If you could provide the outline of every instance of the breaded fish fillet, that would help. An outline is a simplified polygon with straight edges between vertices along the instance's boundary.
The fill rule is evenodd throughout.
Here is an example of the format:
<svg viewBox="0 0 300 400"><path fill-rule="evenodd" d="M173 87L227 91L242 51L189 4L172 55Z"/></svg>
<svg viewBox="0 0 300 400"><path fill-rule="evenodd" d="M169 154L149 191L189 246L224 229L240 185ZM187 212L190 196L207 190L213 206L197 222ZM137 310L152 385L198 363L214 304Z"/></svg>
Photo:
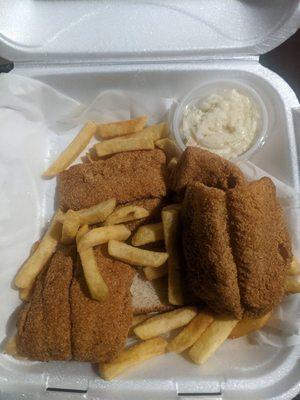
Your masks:
<svg viewBox="0 0 300 400"><path fill-rule="evenodd" d="M117 154L105 160L101 160L90 164L77 164L64 171L59 175L58 182L58 188L59 206L65 210L70 208L76 210L89 207L110 198L116 198L118 203L122 204L138 200L149 198L160 198L165 197L167 193L167 189L165 181L166 175L166 157L162 150L157 149L153 150L135 151Z"/></svg>
<svg viewBox="0 0 300 400"><path fill-rule="evenodd" d="M247 315L258 316L265 314L279 304L284 294L284 283L287 275L288 267L292 259L291 245L287 229L280 206L276 198L276 190L272 181L268 178L263 178L258 181L252 182L242 187L236 188L228 191L227 200L233 253L235 258L238 270L238 279L240 290L242 306L246 309Z"/></svg>
<svg viewBox="0 0 300 400"><path fill-rule="evenodd" d="M80 261L77 265L70 291L72 334L72 347L73 357L75 360L96 362L108 362L116 358L124 346L132 320L132 311L130 289L134 275L134 270L126 264L112 259L107 254L105 245L95 248L95 253L100 271L109 289L109 294L107 298L101 302L91 299L82 271Z"/></svg>
<svg viewBox="0 0 300 400"><path fill-rule="evenodd" d="M49 263L40 274L37 279L30 302L26 304L20 313L18 324L17 346L19 354L32 359L44 361L53 360L68 360L72 358L71 349L71 333L70 314L69 289L73 273L73 263L71 253L72 249L61 248L53 256Z"/></svg>
<svg viewBox="0 0 300 400"><path fill-rule="evenodd" d="M183 197L186 186L198 181L206 185L206 186L218 188L224 190L246 183L246 179L240 169L232 163L215 154L197 147L187 147L170 177L170 188L181 197Z"/></svg>
<svg viewBox="0 0 300 400"><path fill-rule="evenodd" d="M187 284L193 295L198 299L204 302L214 311L233 315L238 318L242 318L242 309L240 303L240 297L237 279L237 269L231 251L227 217L226 198L226 194L221 190L214 188L210 188L200 183L195 183L187 187L182 212L183 226L182 239L185 258L186 262Z"/></svg>

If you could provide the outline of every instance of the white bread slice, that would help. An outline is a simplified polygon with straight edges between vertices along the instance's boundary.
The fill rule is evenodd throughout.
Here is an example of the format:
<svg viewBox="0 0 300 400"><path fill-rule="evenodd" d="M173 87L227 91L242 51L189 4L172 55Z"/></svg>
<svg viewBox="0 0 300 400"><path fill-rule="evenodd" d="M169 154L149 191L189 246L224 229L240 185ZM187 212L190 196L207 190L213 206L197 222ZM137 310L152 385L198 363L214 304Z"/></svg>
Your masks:
<svg viewBox="0 0 300 400"><path fill-rule="evenodd" d="M131 288L132 299L133 313L134 315L143 314L154 312L161 312L168 311L174 309L174 306L168 302L167 285L167 277L165 277L152 281L146 279L142 270L138 270L134 278Z"/></svg>

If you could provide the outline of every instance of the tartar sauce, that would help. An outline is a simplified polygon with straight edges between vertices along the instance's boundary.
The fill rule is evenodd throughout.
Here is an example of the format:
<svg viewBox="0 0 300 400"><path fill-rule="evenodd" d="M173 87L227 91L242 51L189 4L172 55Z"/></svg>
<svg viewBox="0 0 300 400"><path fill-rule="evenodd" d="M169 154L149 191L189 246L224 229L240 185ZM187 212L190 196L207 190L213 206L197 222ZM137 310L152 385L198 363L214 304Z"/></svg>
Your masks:
<svg viewBox="0 0 300 400"><path fill-rule="evenodd" d="M185 144L197 145L228 159L234 158L247 151L254 141L257 134L259 117L258 111L255 105L250 98L235 89L228 89L211 95L207 98L198 106L191 106L186 109L183 115L182 127L181 131Z"/></svg>

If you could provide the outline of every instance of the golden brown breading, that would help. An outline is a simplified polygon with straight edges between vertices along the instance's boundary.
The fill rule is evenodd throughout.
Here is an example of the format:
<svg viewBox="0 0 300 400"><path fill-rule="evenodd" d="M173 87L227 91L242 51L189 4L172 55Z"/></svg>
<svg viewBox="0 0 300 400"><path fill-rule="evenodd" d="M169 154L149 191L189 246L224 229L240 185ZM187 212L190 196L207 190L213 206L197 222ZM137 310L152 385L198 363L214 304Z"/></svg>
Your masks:
<svg viewBox="0 0 300 400"><path fill-rule="evenodd" d="M195 297L204 302L214 311L233 315L238 318L242 318L242 310L240 304L240 299L239 290L237 282L237 272L235 263L231 252L227 221L226 196L225 192L215 188L210 188L200 183L196 183L187 187L182 212L183 226L182 239L186 263L187 279L187 284Z"/></svg>
<svg viewBox="0 0 300 400"><path fill-rule="evenodd" d="M60 248L53 256L37 279L30 302L21 310L18 323L18 328L17 345L19 354L32 359L44 361L53 360L67 360L71 359L71 343L70 334L71 330L70 319L69 288L73 273L71 249Z"/></svg>
<svg viewBox="0 0 300 400"><path fill-rule="evenodd" d="M105 245L95 248L95 253L100 271L109 289L109 294L107 298L101 302L91 299L89 293L82 271L80 263L78 263L70 290L71 315L72 329L72 347L73 357L75 360L96 362L109 362L116 358L124 346L132 320L132 311L130 289L134 275L134 270L126 264L112 259L107 254Z"/></svg>
<svg viewBox="0 0 300 400"><path fill-rule="evenodd" d="M71 209L76 210L89 207L110 198L116 198L118 203L122 204L138 200L149 198L160 198L165 197L167 193L167 189L165 181L166 173L166 158L164 152L158 149L153 150L136 151L121 153L115 155L105 160L100 160L90 164L77 164L64 171L59 175L58 182L58 186L59 206L64 209Z"/></svg>
<svg viewBox="0 0 300 400"><path fill-rule="evenodd" d="M284 294L284 283L287 275L288 267L292 259L291 245L282 211L276 198L276 191L273 182L268 178L263 178L258 181L252 182L245 186L228 191L227 199L233 252L238 270L238 278L242 304L249 315L257 317L265 314L279 304Z"/></svg>
<svg viewBox="0 0 300 400"><path fill-rule="evenodd" d="M232 163L215 154L197 147L187 147L170 177L170 188L182 198L186 187L188 185L198 181L208 186L226 190L245 183L246 179L240 169Z"/></svg>

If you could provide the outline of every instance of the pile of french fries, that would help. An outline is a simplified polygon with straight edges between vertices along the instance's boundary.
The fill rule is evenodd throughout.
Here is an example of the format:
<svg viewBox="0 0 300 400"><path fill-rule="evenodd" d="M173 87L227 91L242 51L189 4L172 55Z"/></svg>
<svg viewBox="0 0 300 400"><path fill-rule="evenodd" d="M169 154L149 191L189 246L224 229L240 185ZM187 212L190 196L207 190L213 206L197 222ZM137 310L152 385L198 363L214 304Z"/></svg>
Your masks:
<svg viewBox="0 0 300 400"><path fill-rule="evenodd" d="M81 261L84 274L91 297L97 301L101 301L107 297L109 290L98 268L93 248L98 245L107 243L108 252L110 256L134 266L142 267L146 278L152 280L168 275L168 298L170 303L178 308L167 313L152 315L140 315L133 318L132 326L129 334L134 336L141 341L127 349L113 362L99 365L99 370L104 379L111 380L131 367L151 358L170 352L180 353L187 351L191 360L197 364L203 364L221 345L225 340L239 338L263 327L271 316L271 312L257 319L244 318L240 321L223 316L215 315L206 309L200 311L195 307L185 306L181 284L181 273L179 240L180 236L180 204L172 204L162 209L161 222L140 226L130 240L132 244L124 243L131 237L131 231L125 226L127 222L147 217L150 213L142 207L132 206L117 207L116 199L110 199L89 208L77 211L69 210L64 213L59 209L55 214L46 233L41 240L34 245L30 256L16 276L15 284L19 289L21 300L28 300L36 278L56 250L59 243L68 244L76 244ZM169 171L176 166L180 153L176 144L170 139L167 125L163 123L146 127L147 117L142 116L136 119L107 124L98 125L89 120L67 148L45 172L43 177L53 177L68 167L80 155L95 134L103 141L94 145L94 150L99 158L124 151L153 149L155 147L161 148L166 154ZM300 293L300 283L295 278L300 272L300 263L293 259L286 284L286 293ZM141 246L164 240L166 252L159 252L142 249ZM160 336L180 328L184 328L169 341ZM93 163L91 155L87 153L87 159ZM14 344L10 342L10 347L16 350Z"/></svg>

